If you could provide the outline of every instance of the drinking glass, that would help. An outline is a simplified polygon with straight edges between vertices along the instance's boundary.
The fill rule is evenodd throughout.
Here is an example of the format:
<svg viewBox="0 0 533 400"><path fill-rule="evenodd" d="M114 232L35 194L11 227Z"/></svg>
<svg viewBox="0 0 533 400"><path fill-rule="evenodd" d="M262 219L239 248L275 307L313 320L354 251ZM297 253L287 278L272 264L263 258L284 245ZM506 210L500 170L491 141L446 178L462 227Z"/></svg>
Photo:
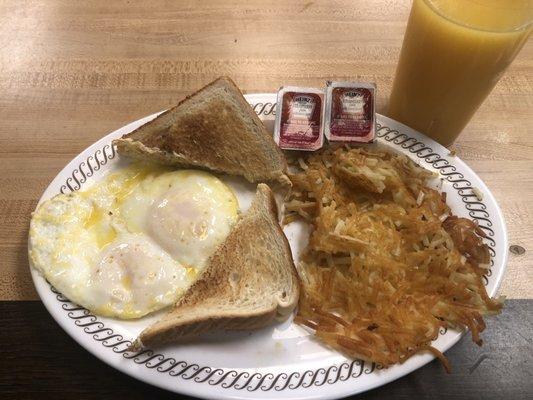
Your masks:
<svg viewBox="0 0 533 400"><path fill-rule="evenodd" d="M414 0L403 43L389 104L389 116L431 137L446 146L451 145L496 84L523 46L532 30L533 10L533 0Z"/></svg>

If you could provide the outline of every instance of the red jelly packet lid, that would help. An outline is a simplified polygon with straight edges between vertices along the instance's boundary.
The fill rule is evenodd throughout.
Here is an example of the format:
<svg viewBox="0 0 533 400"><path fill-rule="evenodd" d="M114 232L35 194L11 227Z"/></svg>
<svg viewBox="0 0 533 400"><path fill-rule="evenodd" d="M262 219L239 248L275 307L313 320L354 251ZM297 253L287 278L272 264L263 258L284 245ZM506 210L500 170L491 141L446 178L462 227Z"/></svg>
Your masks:
<svg viewBox="0 0 533 400"><path fill-rule="evenodd" d="M278 93L276 111L276 116L274 138L280 148L288 150L297 150L312 151L320 149L324 143L323 126L323 117L325 106L325 100L324 91L319 89L290 86L280 87Z"/></svg>
<svg viewBox="0 0 533 400"><path fill-rule="evenodd" d="M374 139L375 129L375 101L376 85L372 83L348 82L327 82L326 94L325 125L324 131L328 141L362 142L370 142Z"/></svg>

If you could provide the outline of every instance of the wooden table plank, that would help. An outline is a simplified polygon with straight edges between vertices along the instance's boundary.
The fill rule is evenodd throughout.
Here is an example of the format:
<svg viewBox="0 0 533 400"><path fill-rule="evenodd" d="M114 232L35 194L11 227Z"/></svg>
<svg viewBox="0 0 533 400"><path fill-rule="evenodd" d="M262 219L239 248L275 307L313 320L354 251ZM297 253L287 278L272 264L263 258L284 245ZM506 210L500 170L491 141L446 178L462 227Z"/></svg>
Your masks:
<svg viewBox="0 0 533 400"><path fill-rule="evenodd" d="M69 0L33 1L2 0L0 6L0 172L0 301L0 319L4 334L0 347L0 397L18 399L41 397L66 398L176 398L171 394L136 381L101 363L71 340L46 312L41 303L13 301L38 299L31 281L27 259L27 232L31 211L48 183L70 159L96 140L131 121L174 105L179 99L220 75L231 75L245 92L273 92L282 84L322 86L326 79L353 79L375 81L378 85L378 111L385 113L411 0L324 0L176 1L154 0L147 2L89 0L77 3ZM511 255L500 292L511 299L533 299L533 150L533 43L531 39L475 116L455 146L458 154L480 175L497 198L505 216L511 242L527 249L524 255ZM364 399L393 398L462 398L525 398L533 392L531 371L532 301L510 300L502 315L489 320L483 349L472 345L468 336L448 352L455 371L448 377L436 361L407 377L360 397Z"/></svg>
<svg viewBox="0 0 533 400"><path fill-rule="evenodd" d="M230 74L246 92L273 92L282 84L322 86L325 79L356 79L376 81L378 85L378 111L385 111L410 5L409 0L325 1L195 1L134 3L127 1L56 1L46 2L5 0L0 5L0 105L2 112L0 136L0 257L3 266L0 278L0 300L36 299L30 279L25 252L29 212L49 182L68 161L87 146L109 132L131 121L175 104L180 98L221 74ZM533 114L533 41L529 42L468 126L456 146L457 152L487 183L500 203L507 221L511 243L526 248L525 255L511 256L501 292L511 298L533 298L532 270L533 266L533 206L530 200L533 190Z"/></svg>
<svg viewBox="0 0 533 400"><path fill-rule="evenodd" d="M220 74L231 74L247 91L271 91L283 83L320 85L326 77L376 79L380 88L380 110L384 109L398 54L409 2L372 1L356 7L350 2L340 2L332 6L323 2L297 2L288 6L281 2L248 2L245 7L214 2L177 4L174 9L159 7L125 7L124 3L91 2L80 4L57 2L50 5L31 1L24 7L12 7L13 12L4 14L0 71L2 102L7 115L0 133L2 157L12 159L22 155L49 155L54 165L67 160L102 135L130 120L172 105L182 96ZM467 161L481 159L525 160L525 165L515 165L527 174L530 160L532 91L532 46L529 42L524 50L471 123L458 145L458 151ZM41 190L54 172L40 175L39 185L30 185ZM33 194L9 191L8 199ZM10 187L12 181L1 181L3 187Z"/></svg>

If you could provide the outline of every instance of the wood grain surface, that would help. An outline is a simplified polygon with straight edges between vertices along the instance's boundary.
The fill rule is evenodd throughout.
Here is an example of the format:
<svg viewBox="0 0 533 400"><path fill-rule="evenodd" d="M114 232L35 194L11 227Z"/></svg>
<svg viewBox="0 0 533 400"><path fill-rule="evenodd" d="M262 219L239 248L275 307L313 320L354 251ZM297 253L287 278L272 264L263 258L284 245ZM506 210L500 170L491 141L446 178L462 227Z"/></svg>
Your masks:
<svg viewBox="0 0 533 400"><path fill-rule="evenodd" d="M410 6L409 0L321 1L126 1L27 1L5 0L0 2L0 261L0 300L25 300L37 298L30 279L26 250L29 219L39 197L50 181L69 160L99 138L131 121L173 105L182 97L222 74L231 75L245 92L273 92L282 84L312 85L321 86L326 79L353 79L376 82L379 88L378 111L386 113L386 106ZM511 243L525 248L524 255L511 254L501 293L511 298L533 298L533 114L533 44L530 40L456 143L456 151L482 178L495 195L505 215Z"/></svg>

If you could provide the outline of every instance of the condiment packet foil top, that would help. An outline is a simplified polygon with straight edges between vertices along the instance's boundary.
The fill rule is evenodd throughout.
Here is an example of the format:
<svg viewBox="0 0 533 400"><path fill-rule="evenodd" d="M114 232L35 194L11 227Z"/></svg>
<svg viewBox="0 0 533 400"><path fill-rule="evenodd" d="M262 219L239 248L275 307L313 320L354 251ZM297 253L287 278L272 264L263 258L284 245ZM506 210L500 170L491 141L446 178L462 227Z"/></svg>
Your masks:
<svg viewBox="0 0 533 400"><path fill-rule="evenodd" d="M324 141L323 124L323 119L325 107L325 98L323 90L312 88L289 86L284 86L278 91L274 139L281 149L292 150L314 151L320 149L323 145Z"/></svg>
<svg viewBox="0 0 533 400"><path fill-rule="evenodd" d="M326 138L330 141L355 142L370 142L374 139L375 131L375 101L376 85L372 83L344 82L327 82L326 95L326 101L324 123L324 131Z"/></svg>

